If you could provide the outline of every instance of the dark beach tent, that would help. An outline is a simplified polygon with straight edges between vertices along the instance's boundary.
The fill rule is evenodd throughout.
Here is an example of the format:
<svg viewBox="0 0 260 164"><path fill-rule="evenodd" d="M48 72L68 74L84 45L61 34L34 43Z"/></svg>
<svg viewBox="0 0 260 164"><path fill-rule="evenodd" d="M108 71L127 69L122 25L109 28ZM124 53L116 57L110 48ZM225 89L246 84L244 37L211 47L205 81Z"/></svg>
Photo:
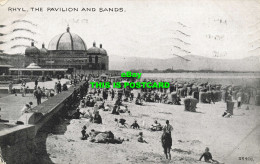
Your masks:
<svg viewBox="0 0 260 164"><path fill-rule="evenodd" d="M182 88L181 88L179 89L178 90L178 95L179 93L180 97L184 98L182 97L185 97L185 93L186 89Z"/></svg>
<svg viewBox="0 0 260 164"><path fill-rule="evenodd" d="M199 92L198 91L194 91L192 94L192 97L198 100L199 100Z"/></svg>
<svg viewBox="0 0 260 164"><path fill-rule="evenodd" d="M193 98L186 98L185 100L184 98L185 111L196 112L196 106L198 102L198 100Z"/></svg>
<svg viewBox="0 0 260 164"><path fill-rule="evenodd" d="M177 92L172 92L171 95L172 102L175 102L177 98Z"/></svg>
<svg viewBox="0 0 260 164"><path fill-rule="evenodd" d="M202 103L208 103L208 100L207 102L208 99L208 95L210 95L206 92L199 92L199 102Z"/></svg>
<svg viewBox="0 0 260 164"><path fill-rule="evenodd" d="M221 101L222 97L222 92L220 91L213 91L214 98L215 102L217 102Z"/></svg>

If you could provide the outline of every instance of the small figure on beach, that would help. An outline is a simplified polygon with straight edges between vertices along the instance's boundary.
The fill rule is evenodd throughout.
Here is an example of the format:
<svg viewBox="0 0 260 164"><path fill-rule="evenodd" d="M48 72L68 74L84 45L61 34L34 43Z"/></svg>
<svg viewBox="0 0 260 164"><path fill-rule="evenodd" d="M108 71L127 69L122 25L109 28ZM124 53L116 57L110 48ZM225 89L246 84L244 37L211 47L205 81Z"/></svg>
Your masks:
<svg viewBox="0 0 260 164"><path fill-rule="evenodd" d="M32 110L31 105L33 105L33 103L31 102L27 103L29 104L25 104L25 105L21 110L21 112L22 114L31 112L31 108Z"/></svg>
<svg viewBox="0 0 260 164"><path fill-rule="evenodd" d="M85 113L80 112L80 110L81 109L77 108L75 113L73 114L72 118L75 119L80 119L80 115L84 115Z"/></svg>
<svg viewBox="0 0 260 164"><path fill-rule="evenodd" d="M102 119L99 113L99 111L96 111L93 118L93 123L102 124Z"/></svg>
<svg viewBox="0 0 260 164"><path fill-rule="evenodd" d="M82 140L86 140L89 136L90 135L86 134L86 129L87 129L85 125L84 125L81 132L82 134L81 140L82 138Z"/></svg>
<svg viewBox="0 0 260 164"><path fill-rule="evenodd" d="M131 128L136 129L140 129L140 127L137 122L137 120L135 120L133 124L132 123Z"/></svg>
<svg viewBox="0 0 260 164"><path fill-rule="evenodd" d="M137 140L139 141L137 142L144 143L149 143L143 139L143 132L139 132L139 135Z"/></svg>
<svg viewBox="0 0 260 164"><path fill-rule="evenodd" d="M169 120L166 120L166 124L163 129L163 133L161 138L162 146L164 150L165 156L166 154L166 159L171 159L171 155L170 150L171 150L172 142L171 132L173 129L173 127L169 124Z"/></svg>
<svg viewBox="0 0 260 164"><path fill-rule="evenodd" d="M115 122L117 122L117 126L119 126L119 123L125 127L127 128L127 125L126 120L121 118L122 119L117 120L119 119L115 119Z"/></svg>
<svg viewBox="0 0 260 164"><path fill-rule="evenodd" d="M204 157L205 162L209 163L220 164L220 162L217 162L219 161L213 159L211 153L209 152L209 148L207 147L206 146L205 151L201 156L199 160L200 162L203 157Z"/></svg>
<svg viewBox="0 0 260 164"><path fill-rule="evenodd" d="M153 131L161 131L163 127L162 127L160 123L156 122L158 121L156 120L155 119L154 124L151 125L150 130Z"/></svg>

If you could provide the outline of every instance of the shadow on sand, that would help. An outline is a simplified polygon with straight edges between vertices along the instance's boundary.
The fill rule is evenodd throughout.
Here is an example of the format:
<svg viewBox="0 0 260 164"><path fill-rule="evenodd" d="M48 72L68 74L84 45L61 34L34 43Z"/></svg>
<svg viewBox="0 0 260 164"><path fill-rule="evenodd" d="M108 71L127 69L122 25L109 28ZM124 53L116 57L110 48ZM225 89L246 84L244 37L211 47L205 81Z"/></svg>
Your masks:
<svg viewBox="0 0 260 164"><path fill-rule="evenodd" d="M63 135L67 130L67 126L69 125L69 121L71 120L66 120L63 118L55 116L55 117L52 118L45 126L38 130L35 140L36 144L36 148L37 150L35 160L40 164L53 164L54 162L50 159L50 155L52 155L47 152L47 147L46 143L48 135L52 134L59 135Z"/></svg>

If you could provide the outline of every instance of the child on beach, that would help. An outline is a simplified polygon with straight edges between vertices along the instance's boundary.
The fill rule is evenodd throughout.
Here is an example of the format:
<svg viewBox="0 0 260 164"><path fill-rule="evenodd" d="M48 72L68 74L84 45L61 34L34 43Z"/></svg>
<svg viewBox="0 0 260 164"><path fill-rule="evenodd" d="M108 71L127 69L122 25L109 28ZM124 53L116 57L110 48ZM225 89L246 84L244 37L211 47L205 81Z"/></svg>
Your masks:
<svg viewBox="0 0 260 164"><path fill-rule="evenodd" d="M149 143L147 142L143 139L143 133L141 132L139 132L139 135L137 140L139 141L137 142L145 143Z"/></svg>
<svg viewBox="0 0 260 164"><path fill-rule="evenodd" d="M81 132L82 134L81 140L82 138L82 140L86 140L88 137L88 135L86 133L86 126L84 125Z"/></svg>
<svg viewBox="0 0 260 164"><path fill-rule="evenodd" d="M205 162L209 163L220 164L219 162L213 159L211 153L210 154L209 149L210 148L206 147L205 151L201 156L199 160L200 162L203 157L204 157Z"/></svg>
<svg viewBox="0 0 260 164"><path fill-rule="evenodd" d="M140 129L140 127L137 122L136 119L133 124L132 123L131 128L136 129Z"/></svg>

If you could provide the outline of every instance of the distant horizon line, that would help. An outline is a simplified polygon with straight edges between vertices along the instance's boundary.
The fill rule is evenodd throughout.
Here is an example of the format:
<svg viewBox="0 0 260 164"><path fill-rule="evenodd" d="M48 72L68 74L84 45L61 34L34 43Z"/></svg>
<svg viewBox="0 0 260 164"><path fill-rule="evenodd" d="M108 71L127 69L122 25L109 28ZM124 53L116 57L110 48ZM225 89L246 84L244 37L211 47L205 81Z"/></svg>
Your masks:
<svg viewBox="0 0 260 164"><path fill-rule="evenodd" d="M214 57L210 57L201 55L187 54L189 55L183 55L182 57L192 56L199 57L214 59L227 60L238 60L245 59L251 57L256 57L260 58L260 55L251 55L247 57L233 59L229 58L223 58L219 57L219 58ZM160 59L164 60L174 58L179 58L176 56L168 57L164 58L150 57L134 56L125 56L112 54L112 55L110 54L109 56L111 57L112 56L116 57L116 56L129 58L133 57L134 58L145 58L156 59ZM19 55L24 55L22 56L26 55L24 53L20 53L12 54L8 53L0 52L0 55L8 55L12 56Z"/></svg>

